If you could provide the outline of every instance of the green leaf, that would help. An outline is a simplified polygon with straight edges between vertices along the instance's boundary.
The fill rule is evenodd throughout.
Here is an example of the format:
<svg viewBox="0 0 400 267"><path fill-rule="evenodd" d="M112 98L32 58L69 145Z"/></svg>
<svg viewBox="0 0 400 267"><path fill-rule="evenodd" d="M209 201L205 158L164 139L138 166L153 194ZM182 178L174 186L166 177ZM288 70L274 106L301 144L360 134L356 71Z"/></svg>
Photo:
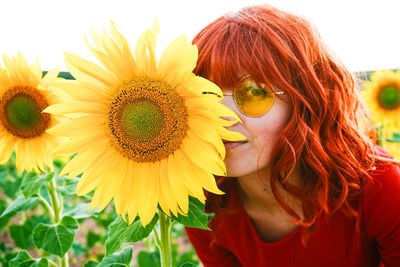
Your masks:
<svg viewBox="0 0 400 267"><path fill-rule="evenodd" d="M104 209L104 210L100 212L98 217L96 221L97 225L101 226L105 229L107 229L109 226L118 216L115 211L115 209L111 209L111 211Z"/></svg>
<svg viewBox="0 0 400 267"><path fill-rule="evenodd" d="M185 216L178 214L178 217L175 216L171 214L171 218L184 225L190 227L203 229L210 230L207 224L212 216L213 216L213 214L207 213L204 211L204 204L202 203L197 199L193 197L190 197L189 206L189 211L187 215L188 216Z"/></svg>
<svg viewBox="0 0 400 267"><path fill-rule="evenodd" d="M140 251L137 256L137 262L139 266L140 267L161 267L161 265L160 254L158 250L156 251L151 252L145 251Z"/></svg>
<svg viewBox="0 0 400 267"><path fill-rule="evenodd" d="M13 225L9 226L9 231L12 238L17 246L24 249L28 249L32 244L32 240L28 238L31 233L30 229L27 227L23 225Z"/></svg>
<svg viewBox="0 0 400 267"><path fill-rule="evenodd" d="M62 194L64 196L76 195L77 194L76 187L79 180L79 178L73 178L71 179L65 179L65 185L58 187L57 188L57 192Z"/></svg>
<svg viewBox="0 0 400 267"><path fill-rule="evenodd" d="M26 173L23 178L22 184L21 185L21 189L25 197L27 198L33 195L38 193L41 186L52 179L54 175L54 172L50 172L52 173L38 175L37 173L32 171L33 172Z"/></svg>
<svg viewBox="0 0 400 267"><path fill-rule="evenodd" d="M19 212L24 211L25 211L32 208L37 205L39 201L37 197L32 197L27 199L22 196L20 196L12 202L3 212L0 216L0 231L7 224L8 220Z"/></svg>
<svg viewBox="0 0 400 267"><path fill-rule="evenodd" d="M89 209L90 203L81 203L79 204L74 206L72 209L65 212L64 212L63 216L71 216L75 218L76 219L83 219L93 216L91 215L95 215L98 213L98 209L97 207L89 211Z"/></svg>
<svg viewBox="0 0 400 267"><path fill-rule="evenodd" d="M9 260L10 260L16 256L16 253L13 253L13 250L14 248L7 247L4 242L0 242L0 266L8 266L8 264Z"/></svg>
<svg viewBox="0 0 400 267"><path fill-rule="evenodd" d="M21 174L16 170L16 167L9 162L9 163L6 164L1 166L0 173L0 186L3 190L4 194L6 194L8 197L13 198L16 194L21 184L22 178Z"/></svg>
<svg viewBox="0 0 400 267"><path fill-rule="evenodd" d="M40 224L35 227L33 231L33 242L36 247L41 248L45 251L58 256L63 257L64 255L72 245L76 231L79 226L77 222L72 216L67 216L63 217L59 224L47 225L49 224Z"/></svg>
<svg viewBox="0 0 400 267"><path fill-rule="evenodd" d="M0 265L0 266L4 266L5 267L10 266L9 263L12 259L16 257L17 253L11 252L12 253L7 253L3 254L0 258L0 263L4 264L2 265Z"/></svg>
<svg viewBox="0 0 400 267"><path fill-rule="evenodd" d="M178 267L195 267L199 265L194 263L189 262L185 262L183 263L178 265Z"/></svg>
<svg viewBox="0 0 400 267"><path fill-rule="evenodd" d="M53 164L58 173L64 168L65 164L65 162L63 160L56 158L54 159L53 160Z"/></svg>
<svg viewBox="0 0 400 267"><path fill-rule="evenodd" d="M75 242L72 245L72 254L75 255L84 255L88 253L88 250L83 244Z"/></svg>
<svg viewBox="0 0 400 267"><path fill-rule="evenodd" d="M90 248L92 248L95 244L97 242L101 240L101 236L100 235L95 233L91 231L89 231L86 238L87 243L87 247Z"/></svg>
<svg viewBox="0 0 400 267"><path fill-rule="evenodd" d="M106 251L106 256L118 250L124 242L135 242L139 241L143 239L149 235L153 229L158 219L158 214L155 215L149 224L143 227L138 216L135 219L130 226L123 220L121 216L118 216L111 225L107 228Z"/></svg>
<svg viewBox="0 0 400 267"><path fill-rule="evenodd" d="M186 266L186 267L193 266L197 266L199 263L198 257L193 248L190 250L185 252L180 255L178 261L177 266L181 267Z"/></svg>
<svg viewBox="0 0 400 267"><path fill-rule="evenodd" d="M94 267L98 265L99 264L98 262L93 260L89 260L88 262L87 260L83 266L84 267Z"/></svg>
<svg viewBox="0 0 400 267"><path fill-rule="evenodd" d="M396 143L400 143L400 133L393 133L393 137L391 138L387 138L386 141Z"/></svg>
<svg viewBox="0 0 400 267"><path fill-rule="evenodd" d="M5 199L0 199L0 214L2 214L2 213L7 207L8 206L7 201L3 200Z"/></svg>
<svg viewBox="0 0 400 267"><path fill-rule="evenodd" d="M128 246L118 253L112 254L108 256L105 257L97 267L111 267L124 266L129 267L132 257L132 253L133 249L132 246Z"/></svg>
<svg viewBox="0 0 400 267"><path fill-rule="evenodd" d="M14 258L9 262L9 266L12 267L48 267L48 260L44 258L40 259L41 260L36 260L31 257L26 250L22 250L20 251L19 251L15 258Z"/></svg>
<svg viewBox="0 0 400 267"><path fill-rule="evenodd" d="M50 223L50 219L44 215L33 215L22 225L13 225L9 226L9 230L10 234L14 241L17 246L24 249L27 249L33 245L32 236L32 234L34 227L40 223Z"/></svg>

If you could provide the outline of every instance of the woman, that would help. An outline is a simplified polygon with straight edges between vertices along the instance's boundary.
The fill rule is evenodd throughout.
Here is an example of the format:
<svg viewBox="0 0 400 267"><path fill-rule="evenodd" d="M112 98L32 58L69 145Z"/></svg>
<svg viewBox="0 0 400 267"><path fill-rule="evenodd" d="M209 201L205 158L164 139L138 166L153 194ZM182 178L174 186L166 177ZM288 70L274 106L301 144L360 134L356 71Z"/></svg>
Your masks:
<svg viewBox="0 0 400 267"><path fill-rule="evenodd" d="M225 142L227 152L225 161L228 171L228 178L217 177L217 183L226 194L222 196L208 194L206 210L216 214L209 225L212 231L186 228L187 233L200 259L205 266L325 266L400 266L400 173L398 165L385 151L375 146L360 130L369 121L362 109L352 76L333 56L324 45L312 25L303 18L266 6L253 6L221 17L202 30L193 40L200 50L196 73L213 81L223 89L225 95L223 103L238 113L244 123L230 127L248 137L244 142Z"/></svg>

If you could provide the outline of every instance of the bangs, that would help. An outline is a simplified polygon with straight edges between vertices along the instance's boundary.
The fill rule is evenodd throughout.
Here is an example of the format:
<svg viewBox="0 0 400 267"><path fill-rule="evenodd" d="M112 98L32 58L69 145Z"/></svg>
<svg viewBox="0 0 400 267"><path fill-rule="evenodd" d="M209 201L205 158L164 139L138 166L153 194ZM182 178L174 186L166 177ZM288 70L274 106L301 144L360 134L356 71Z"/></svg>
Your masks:
<svg viewBox="0 0 400 267"><path fill-rule="evenodd" d="M194 73L211 80L222 88L234 88L242 77L249 75L258 83L263 83L272 86L272 81L277 75L273 69L276 69L270 50L272 48L267 46L263 36L259 33L245 25L239 23L233 20L230 20L225 17L218 20L203 29L193 40L193 44L197 45L199 50L198 61Z"/></svg>

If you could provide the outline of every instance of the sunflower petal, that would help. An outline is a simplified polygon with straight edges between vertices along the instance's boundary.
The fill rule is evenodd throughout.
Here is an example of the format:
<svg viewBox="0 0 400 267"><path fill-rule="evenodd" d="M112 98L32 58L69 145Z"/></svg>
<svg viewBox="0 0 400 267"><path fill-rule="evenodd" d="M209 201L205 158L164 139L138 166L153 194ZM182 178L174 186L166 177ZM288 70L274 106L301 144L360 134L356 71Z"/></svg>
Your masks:
<svg viewBox="0 0 400 267"><path fill-rule="evenodd" d="M201 118L198 118L191 116L188 121L188 125L195 135L205 141L210 143L214 145L223 160L225 158L226 152L225 147L217 131L213 128L208 127L209 123L208 121Z"/></svg>
<svg viewBox="0 0 400 267"><path fill-rule="evenodd" d="M3 164L7 162L10 158L14 149L15 145L15 140L11 135L4 133L1 133L0 131L0 133L3 137L0 140L0 164Z"/></svg>
<svg viewBox="0 0 400 267"><path fill-rule="evenodd" d="M59 67L57 67L47 72L46 74L40 82L39 85L40 87L46 89L50 83L56 80L59 73Z"/></svg>
<svg viewBox="0 0 400 267"><path fill-rule="evenodd" d="M188 130L188 135L183 139L182 144L182 149L187 157L195 164L199 167L207 171L209 171L216 175L226 176L226 168L221 158L218 157L216 151L215 153L215 148L208 144L203 142L198 142L198 139L193 136L193 134L190 134L190 130ZM191 153L188 151L196 151L196 153Z"/></svg>
<svg viewBox="0 0 400 267"><path fill-rule="evenodd" d="M99 85L99 87L103 87L100 85L103 84L111 88L117 87L120 83L117 77L113 74L107 71L95 64L91 62L81 58L74 54L73 53L65 52L65 64L70 72L76 79L81 80L88 81L91 83Z"/></svg>
<svg viewBox="0 0 400 267"><path fill-rule="evenodd" d="M159 62L159 73L162 78L174 86L178 84L183 78L192 77L191 73L195 66L197 61L198 51L196 46L189 43L186 36L181 36L169 44L162 55ZM179 57L175 56L179 53Z"/></svg>
<svg viewBox="0 0 400 267"><path fill-rule="evenodd" d="M144 227L151 221L155 214L157 209L158 199L158 195L156 191L158 182L156 179L154 171L152 171L152 163L141 163L136 165L136 169L135 182L136 187L135 191L138 195L138 210L141 222Z"/></svg>
<svg viewBox="0 0 400 267"><path fill-rule="evenodd" d="M184 214L187 214L188 210L189 203L187 191L182 182L181 177L179 173L179 169L178 169L176 160L173 154L172 154L168 157L167 166L168 174L167 178L171 186L173 192L180 208Z"/></svg>
<svg viewBox="0 0 400 267"><path fill-rule="evenodd" d="M155 46L156 41L160 26L157 19L154 24L153 28L150 29L144 32L138 39L135 51L135 55L137 67L138 76L149 75L147 76L152 77L155 75L156 69Z"/></svg>
<svg viewBox="0 0 400 267"><path fill-rule="evenodd" d="M160 175L159 179L160 183L160 203L166 203L166 207L161 206L164 212L168 215L170 210L175 216L177 216L178 206L178 204L174 194L170 193L173 192L167 176L168 170L168 162L166 158L160 160Z"/></svg>
<svg viewBox="0 0 400 267"><path fill-rule="evenodd" d="M96 129L101 129L106 122L104 116L96 115L89 115L83 116L76 118L67 120L47 130L48 133L53 135L69 137L74 136L78 136L82 133L84 133L88 131L92 131Z"/></svg>
<svg viewBox="0 0 400 267"><path fill-rule="evenodd" d="M91 87L87 85L82 85L79 81L65 80L58 80L50 83L49 88L57 90L62 91L62 93L67 95L76 101L89 102L104 102L106 98L106 92L104 88L93 86Z"/></svg>
<svg viewBox="0 0 400 267"><path fill-rule="evenodd" d="M210 81L202 77L193 75L194 76L191 76L182 83L182 84L186 89L191 91L195 93L196 95L200 96L204 93L212 94L216 96L221 100L223 97L223 93L222 91L217 85Z"/></svg>
<svg viewBox="0 0 400 267"><path fill-rule="evenodd" d="M106 104L102 104L93 102L71 102L67 103L62 103L56 104L49 106L43 110L43 112L58 115L60 115L68 113L79 113L100 114L104 114L106 109L107 109L105 105Z"/></svg>
<svg viewBox="0 0 400 267"><path fill-rule="evenodd" d="M180 149L179 149L174 152L175 161L180 163L175 165L178 170L177 174L179 175L182 181L182 182L185 186L190 194L194 197L198 199L203 203L204 203L205 199L206 199L203 191L203 186L205 189L205 186L201 184L200 180L196 179L196 175L193 174L195 170L194 170L190 161L183 153Z"/></svg>

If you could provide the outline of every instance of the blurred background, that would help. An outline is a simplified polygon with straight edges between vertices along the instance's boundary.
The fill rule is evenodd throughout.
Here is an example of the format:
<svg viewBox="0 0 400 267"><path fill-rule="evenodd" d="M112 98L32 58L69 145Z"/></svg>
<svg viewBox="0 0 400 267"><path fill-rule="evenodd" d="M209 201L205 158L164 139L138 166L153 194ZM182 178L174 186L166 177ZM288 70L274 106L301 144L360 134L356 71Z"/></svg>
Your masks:
<svg viewBox="0 0 400 267"><path fill-rule="evenodd" d="M83 35L89 34L89 26L99 31L104 27L108 28L110 20L114 20L128 40L133 46L141 32L152 26L155 17L160 21L161 29L157 46L158 52L162 51L169 42L181 35L187 35L190 40L205 26L213 20L228 12L245 6L266 3L294 13L304 15L316 25L325 41L342 60L350 71L363 71L381 69L397 69L400 65L400 34L398 34L398 11L400 7L400 1L396 0L346 0L327 1L309 0L271 0L267 1L251 0L232 0L228 1L214 0L195 1L191 0L149 0L145 1L129 0L116 0L112 1L98 0L71 0L67 1L49 0L30 1L26 0L0 0L0 53L15 53L20 50L30 62L37 55L44 70L59 66L64 70L63 51L71 51L87 59L92 58L84 44Z"/></svg>

